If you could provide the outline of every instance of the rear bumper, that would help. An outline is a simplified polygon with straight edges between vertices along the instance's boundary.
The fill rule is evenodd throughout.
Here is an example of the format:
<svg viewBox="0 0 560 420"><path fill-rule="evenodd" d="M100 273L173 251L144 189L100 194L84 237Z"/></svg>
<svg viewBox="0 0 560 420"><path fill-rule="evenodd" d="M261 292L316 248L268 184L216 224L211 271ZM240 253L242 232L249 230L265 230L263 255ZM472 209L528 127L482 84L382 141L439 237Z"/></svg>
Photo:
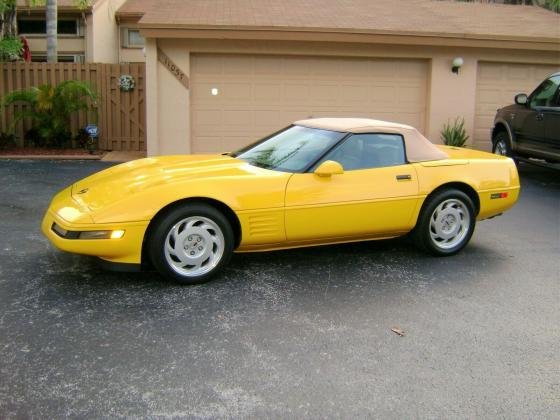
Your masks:
<svg viewBox="0 0 560 420"><path fill-rule="evenodd" d="M482 220L491 218L499 215L514 206L518 199L520 191L519 185L514 187L495 189L479 192L480 204L480 211L476 220Z"/></svg>

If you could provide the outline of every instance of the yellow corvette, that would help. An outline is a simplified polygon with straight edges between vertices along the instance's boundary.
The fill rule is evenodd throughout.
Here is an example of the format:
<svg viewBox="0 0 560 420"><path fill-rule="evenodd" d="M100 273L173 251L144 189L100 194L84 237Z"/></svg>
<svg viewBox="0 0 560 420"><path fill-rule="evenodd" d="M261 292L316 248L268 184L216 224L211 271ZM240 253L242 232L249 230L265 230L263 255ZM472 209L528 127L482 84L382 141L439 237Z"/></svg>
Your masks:
<svg viewBox="0 0 560 420"><path fill-rule="evenodd" d="M431 253L442 256L455 254L467 244L473 233L476 221L496 216L513 206L518 198L520 186L515 163L509 158L473 150L434 145L410 126L368 119L336 118L319 118L300 121L240 151L224 155L198 155L153 157L122 164L92 175L59 192L54 198L43 220L42 230L52 243L62 250L99 257L108 262L135 267L151 263L163 276L188 284L206 281L226 264L233 252L248 252L397 237L410 233L418 246Z"/></svg>

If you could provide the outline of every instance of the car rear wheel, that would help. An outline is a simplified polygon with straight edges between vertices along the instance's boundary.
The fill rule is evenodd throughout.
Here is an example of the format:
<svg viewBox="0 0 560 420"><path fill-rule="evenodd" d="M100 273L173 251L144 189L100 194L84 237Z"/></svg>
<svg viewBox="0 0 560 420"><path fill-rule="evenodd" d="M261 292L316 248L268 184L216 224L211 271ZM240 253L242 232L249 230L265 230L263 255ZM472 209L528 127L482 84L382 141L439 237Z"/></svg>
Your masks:
<svg viewBox="0 0 560 420"><path fill-rule="evenodd" d="M224 267L230 258L233 251L234 237L232 229L226 217L213 207L202 204L193 203L183 205L172 210L157 221L149 239L149 252L153 265L163 276L183 284L190 284L201 283L209 280Z"/></svg>
<svg viewBox="0 0 560 420"><path fill-rule="evenodd" d="M439 192L429 198L423 207L413 234L414 242L422 249L438 256L447 256L455 254L465 247L473 234L475 226L475 215L473 202L466 194L461 191L453 189L448 189Z"/></svg>

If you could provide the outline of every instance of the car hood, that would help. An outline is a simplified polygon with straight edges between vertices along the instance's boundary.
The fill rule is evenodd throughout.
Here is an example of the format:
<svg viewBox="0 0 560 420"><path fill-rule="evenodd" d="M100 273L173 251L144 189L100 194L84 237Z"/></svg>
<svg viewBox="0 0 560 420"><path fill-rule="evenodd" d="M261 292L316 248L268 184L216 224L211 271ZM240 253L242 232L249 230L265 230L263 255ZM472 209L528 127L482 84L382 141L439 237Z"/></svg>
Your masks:
<svg viewBox="0 0 560 420"><path fill-rule="evenodd" d="M243 161L224 155L177 155L171 156L154 157L136 160L107 169L79 181L72 186L72 196L74 200L91 211L95 211L130 196L156 187L184 182L192 179L240 176L247 176L263 170L250 165Z"/></svg>

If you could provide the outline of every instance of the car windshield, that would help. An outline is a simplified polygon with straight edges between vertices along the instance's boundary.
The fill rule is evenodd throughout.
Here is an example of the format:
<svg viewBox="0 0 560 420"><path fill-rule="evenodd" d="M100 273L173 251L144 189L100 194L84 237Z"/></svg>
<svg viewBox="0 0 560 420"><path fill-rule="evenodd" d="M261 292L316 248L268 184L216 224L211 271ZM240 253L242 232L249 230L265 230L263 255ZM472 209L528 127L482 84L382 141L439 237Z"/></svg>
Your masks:
<svg viewBox="0 0 560 420"><path fill-rule="evenodd" d="M336 143L344 137L346 133L305 127L294 125L256 143L230 155L258 167L287 172L301 172L311 165Z"/></svg>

